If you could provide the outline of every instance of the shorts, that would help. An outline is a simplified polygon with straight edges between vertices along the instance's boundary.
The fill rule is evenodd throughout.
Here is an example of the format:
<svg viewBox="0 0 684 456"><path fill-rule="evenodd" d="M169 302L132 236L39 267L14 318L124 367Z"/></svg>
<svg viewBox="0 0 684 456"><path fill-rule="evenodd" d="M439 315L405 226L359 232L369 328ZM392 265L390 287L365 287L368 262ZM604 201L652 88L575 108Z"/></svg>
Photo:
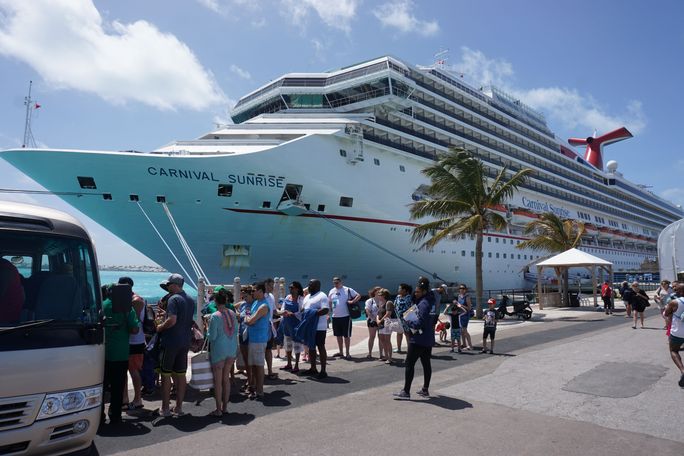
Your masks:
<svg viewBox="0 0 684 456"><path fill-rule="evenodd" d="M303 350L303 347L301 343L297 342L294 341L292 337L286 336L284 336L284 338L283 345L286 352L293 352L296 354L301 354Z"/></svg>
<svg viewBox="0 0 684 456"><path fill-rule="evenodd" d="M142 343L140 344L129 344L129 352L128 369L131 371L140 371L142 370L144 355L146 344Z"/></svg>
<svg viewBox="0 0 684 456"><path fill-rule="evenodd" d="M684 345L684 338L681 338L676 336L670 335L669 338L669 343L670 351L677 352L681 350L682 349L682 345Z"/></svg>
<svg viewBox="0 0 684 456"><path fill-rule="evenodd" d="M326 332L328 331L324 330L319 330L321 331L316 331L316 333L315 342L317 347L325 347Z"/></svg>
<svg viewBox="0 0 684 456"><path fill-rule="evenodd" d="M351 337L352 331L352 325L350 315L345 317L333 317L332 320L333 335L336 337Z"/></svg>
<svg viewBox="0 0 684 456"><path fill-rule="evenodd" d="M160 350L160 370L161 374L166 376L171 375L184 375L187 370L187 358L189 347L174 346L170 347L162 346Z"/></svg>
<svg viewBox="0 0 684 456"><path fill-rule="evenodd" d="M247 365L251 366L262 367L264 366L265 358L266 343L248 343L248 350Z"/></svg>
<svg viewBox="0 0 684 456"><path fill-rule="evenodd" d="M460 340L461 334L461 328L459 327L452 327L450 332L451 336L451 340Z"/></svg>
<svg viewBox="0 0 684 456"><path fill-rule="evenodd" d="M486 339L488 335L492 341L496 338L495 337L496 327L484 327L483 332L483 339Z"/></svg>

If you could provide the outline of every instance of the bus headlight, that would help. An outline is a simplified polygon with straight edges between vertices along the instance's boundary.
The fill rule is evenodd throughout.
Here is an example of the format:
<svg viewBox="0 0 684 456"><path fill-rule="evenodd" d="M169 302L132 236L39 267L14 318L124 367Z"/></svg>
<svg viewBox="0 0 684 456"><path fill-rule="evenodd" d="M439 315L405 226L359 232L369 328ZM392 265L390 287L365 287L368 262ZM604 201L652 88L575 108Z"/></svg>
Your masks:
<svg viewBox="0 0 684 456"><path fill-rule="evenodd" d="M90 388L52 393L47 394L43 401L38 415L37 420L49 418L76 412L100 406L102 402L102 387L98 386Z"/></svg>

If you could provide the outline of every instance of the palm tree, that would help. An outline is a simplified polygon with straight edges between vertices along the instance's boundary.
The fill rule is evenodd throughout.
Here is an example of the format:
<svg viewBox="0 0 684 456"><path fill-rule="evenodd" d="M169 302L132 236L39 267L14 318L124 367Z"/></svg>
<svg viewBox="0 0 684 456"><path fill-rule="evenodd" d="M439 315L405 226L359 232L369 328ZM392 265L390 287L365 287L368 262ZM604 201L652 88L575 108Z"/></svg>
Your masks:
<svg viewBox="0 0 684 456"><path fill-rule="evenodd" d="M531 239L522 242L515 247L522 249L529 249L540 251L545 251L553 253L560 253L578 246L581 242L581 238L585 231L585 227L583 222L572 219L563 219L551 212L547 212L540 215L540 218L527 224L524 231L525 235L534 235ZM568 283L568 271L567 267L561 275L560 269L555 270L561 284L561 298L563 305L567 305L569 288Z"/></svg>
<svg viewBox="0 0 684 456"><path fill-rule="evenodd" d="M482 252L484 233L492 229L501 230L507 226L506 218L491 209L507 201L532 171L529 167L510 174L506 166L492 177L495 172L484 165L482 161L463 149L450 149L445 155L439 155L435 163L421 171L432 180L426 191L426 199L413 203L410 208L411 219L430 217L434 220L414 228L411 238L413 242L424 241L420 248L427 249L432 248L442 240L449 237L457 238L464 234L476 237L476 291L477 317L481 319L483 304Z"/></svg>

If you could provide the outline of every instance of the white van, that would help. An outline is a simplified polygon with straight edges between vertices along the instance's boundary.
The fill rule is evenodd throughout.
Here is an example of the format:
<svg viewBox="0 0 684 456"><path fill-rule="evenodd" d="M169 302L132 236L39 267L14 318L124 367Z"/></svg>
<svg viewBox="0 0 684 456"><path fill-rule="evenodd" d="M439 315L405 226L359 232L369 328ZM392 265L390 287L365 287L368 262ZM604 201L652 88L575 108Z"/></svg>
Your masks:
<svg viewBox="0 0 684 456"><path fill-rule="evenodd" d="M52 209L16 203L0 202L0 455L58 455L89 449L98 427L103 397L102 387L104 363L103 326L101 320L101 298L96 257L90 237L84 226L70 215Z"/></svg>

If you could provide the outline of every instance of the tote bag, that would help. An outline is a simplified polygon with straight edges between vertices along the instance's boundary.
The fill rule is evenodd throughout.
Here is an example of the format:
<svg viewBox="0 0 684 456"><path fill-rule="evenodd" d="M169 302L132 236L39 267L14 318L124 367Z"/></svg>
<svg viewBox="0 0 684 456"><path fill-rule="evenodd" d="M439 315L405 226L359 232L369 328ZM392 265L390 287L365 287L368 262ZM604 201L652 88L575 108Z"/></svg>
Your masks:
<svg viewBox="0 0 684 456"><path fill-rule="evenodd" d="M206 342L199 352L191 356L190 360L191 374L191 379L188 386L198 390L207 390L213 388L213 375L209 358L209 354L206 348Z"/></svg>

